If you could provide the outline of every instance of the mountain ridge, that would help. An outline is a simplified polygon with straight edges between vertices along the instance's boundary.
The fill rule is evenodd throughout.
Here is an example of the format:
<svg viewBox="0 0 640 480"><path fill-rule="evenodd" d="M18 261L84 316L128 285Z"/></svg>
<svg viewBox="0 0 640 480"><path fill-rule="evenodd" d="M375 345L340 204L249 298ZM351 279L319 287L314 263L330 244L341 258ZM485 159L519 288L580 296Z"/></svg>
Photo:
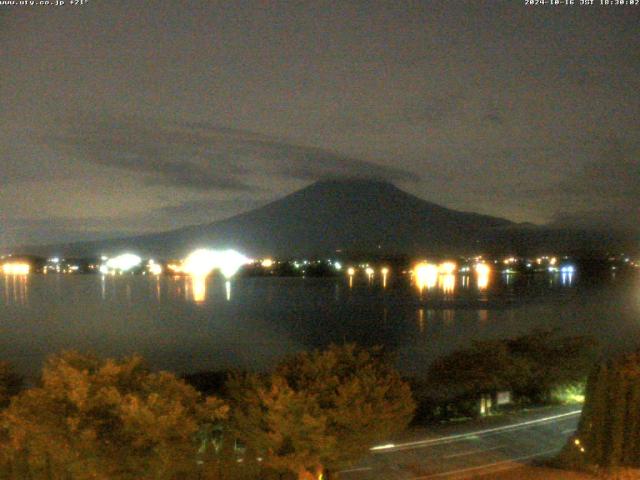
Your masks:
<svg viewBox="0 0 640 480"><path fill-rule="evenodd" d="M566 232L559 233L531 224L518 224L502 218L470 212L463 212L447 208L405 192L389 182L380 180L329 179L318 181L290 194L250 211L214 222L184 227L168 231L114 239L33 247L33 251L43 254L84 255L114 254L125 249L152 256L181 257L194 248L235 248L253 256L325 256L340 252L344 254L370 252L417 255L436 254L457 254L496 250L514 251L526 249L528 242L539 248L558 244L557 237L564 244L571 244L573 237Z"/></svg>

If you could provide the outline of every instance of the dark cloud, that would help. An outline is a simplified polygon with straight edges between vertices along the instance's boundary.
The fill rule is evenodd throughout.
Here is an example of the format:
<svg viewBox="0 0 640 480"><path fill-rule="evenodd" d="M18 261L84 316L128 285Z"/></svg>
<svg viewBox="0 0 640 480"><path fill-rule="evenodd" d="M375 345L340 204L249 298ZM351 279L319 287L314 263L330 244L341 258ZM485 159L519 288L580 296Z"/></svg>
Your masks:
<svg viewBox="0 0 640 480"><path fill-rule="evenodd" d="M560 190L568 194L590 198L598 202L603 202L619 200L626 201L632 204L640 205L640 141L622 138L616 135L603 138L593 137L588 141L596 145L597 156L585 164L580 165L563 180L558 186Z"/></svg>
<svg viewBox="0 0 640 480"><path fill-rule="evenodd" d="M519 2L462 1L450 2L196 2L188 8L173 8L152 0L132 11L127 2L114 0L72 9L0 9L0 98L0 216L9 220L19 218L67 218L110 218L113 222L63 227L78 234L84 227L94 232L172 228L221 218L292 192L317 179L329 177L369 177L388 179L415 195L452 208L543 224L565 213L597 223L602 214L624 217L628 205L638 204L640 52L628 47L639 42L638 9L588 8L528 9ZM45 225L24 225L20 232L47 236Z"/></svg>
<svg viewBox="0 0 640 480"><path fill-rule="evenodd" d="M26 162L25 161L33 152L16 138L0 139L0 187L4 185L22 183L37 178L42 172L45 166Z"/></svg>
<svg viewBox="0 0 640 480"><path fill-rule="evenodd" d="M218 154L211 149L211 143L201 136L185 130L180 130L163 127L157 122L145 122L140 120L110 117L105 118L84 116L71 122L72 127L54 139L53 146L64 145L77 148L76 154L81 161L93 162L105 166L145 174L147 184L183 187L199 190L218 190L241 191L253 189L250 185L239 178L246 170L223 155Z"/></svg>
<svg viewBox="0 0 640 480"><path fill-rule="evenodd" d="M130 117L126 118L86 116L64 123L73 125L67 132L53 138L52 146L75 146L78 159L106 166L144 174L147 183L205 190L247 191L259 189L242 178L250 174L269 174L310 181L328 177L348 177L384 179L394 181L415 181L418 177L405 169L385 166L343 155L326 149L299 145L249 131L212 125L202 122L184 122L178 123L155 121ZM44 142L51 142L45 137Z"/></svg>
<svg viewBox="0 0 640 480"><path fill-rule="evenodd" d="M48 218L27 218L23 217L4 219L4 228L0 234L1 241L6 246L32 245L65 242L72 240L84 241L103 239L131 235L138 231L139 223L130 221L133 219L116 219L108 217L93 217L85 218L57 217L53 216Z"/></svg>
<svg viewBox="0 0 640 480"><path fill-rule="evenodd" d="M254 198L250 196L243 196L243 197L221 200L217 199L209 200L199 200L184 202L177 205L172 205L159 208L157 213L170 218L177 218L182 219L187 218L194 223L201 223L210 221L213 219L220 219L228 216L229 212L238 213L256 208L265 204L265 200Z"/></svg>
<svg viewBox="0 0 640 480"><path fill-rule="evenodd" d="M234 147L240 153L249 153L262 160L267 161L263 168L281 176L287 176L298 179L312 181L329 177L370 179L396 181L407 181L414 182L419 180L420 176L402 168L385 166L362 160L347 157L325 149L300 146L266 139L264 140L249 140L245 142L238 142Z"/></svg>
<svg viewBox="0 0 640 480"><path fill-rule="evenodd" d="M485 120L490 123L497 125L503 125L505 121L504 117L500 114L496 112L492 112L488 113L483 116L483 120Z"/></svg>
<svg viewBox="0 0 640 480"><path fill-rule="evenodd" d="M45 218L12 217L0 216L4 227L0 232L0 241L6 245L25 245L62 242L73 240L96 240L129 236L141 233L148 233L177 228L187 225L210 223L263 205L268 201L245 194L233 198L192 200L173 205L167 205L136 214L86 217L80 218L75 217L53 216Z"/></svg>
<svg viewBox="0 0 640 480"><path fill-rule="evenodd" d="M466 98L463 87L447 87L446 93L440 94L431 92L427 95L421 95L413 99L406 105L404 114L406 121L410 124L416 124L427 123L431 124L441 122L447 118L456 114L463 105Z"/></svg>
<svg viewBox="0 0 640 480"><path fill-rule="evenodd" d="M201 122L188 122L183 125L191 129L191 134L205 144L208 149L237 164L244 162L248 164L255 162L252 173L268 173L302 180L313 181L328 177L341 177L383 179L391 181L418 181L420 177L407 169L382 165L369 161L353 158L327 149L297 144L250 131L212 125ZM248 171L250 167L244 167Z"/></svg>
<svg viewBox="0 0 640 480"><path fill-rule="evenodd" d="M601 229L614 229L640 232L638 221L640 217L640 143L614 135L606 137L595 136L577 143L587 144L589 149L595 152L593 158L583 163L576 163L573 168L567 169L559 181L547 186L530 190L530 194L541 200L547 200L555 203L559 198L564 205L557 210L550 223L557 226L594 227Z"/></svg>
<svg viewBox="0 0 640 480"><path fill-rule="evenodd" d="M555 156L563 152L568 158L556 172L557 180L521 190L528 196L555 201L561 199L571 207L576 203L583 206L577 211L602 211L603 207L623 207L640 204L640 165L640 142L615 135L604 137L595 135L590 137L577 137L572 140L572 145L569 149L561 148L554 152ZM585 205L593 208L585 209Z"/></svg>
<svg viewBox="0 0 640 480"><path fill-rule="evenodd" d="M638 224L638 218L640 218L640 206L636 205L628 205L627 207L585 211L575 212L561 212L556 215L549 224L556 227L593 228L605 231L612 231L633 232L640 235L640 227Z"/></svg>

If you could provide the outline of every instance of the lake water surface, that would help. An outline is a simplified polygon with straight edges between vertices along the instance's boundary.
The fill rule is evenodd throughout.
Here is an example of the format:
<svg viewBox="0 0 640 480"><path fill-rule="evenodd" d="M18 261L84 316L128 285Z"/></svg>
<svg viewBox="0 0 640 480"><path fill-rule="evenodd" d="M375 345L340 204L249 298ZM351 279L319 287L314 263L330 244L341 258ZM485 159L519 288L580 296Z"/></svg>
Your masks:
<svg viewBox="0 0 640 480"><path fill-rule="evenodd" d="M231 367L258 369L267 367L287 353L324 346L332 342L354 341L364 345L384 345L396 354L398 367L405 373L421 375L437 356L469 344L472 340L512 336L540 328L556 327L569 334L590 334L597 338L606 352L626 349L640 343L640 277L637 273L587 282L578 276L554 274L516 275L493 274L486 285L479 285L476 276L443 276L434 287L420 290L403 279L390 275L385 288L380 279L355 278L351 287L347 278L236 278L228 285L218 276L195 282L187 277L110 276L88 275L32 275L24 277L0 276L0 359L10 360L23 375L36 376L46 355L65 349L91 350L104 355L117 356L136 352L144 355L153 367L172 370L180 373Z"/></svg>

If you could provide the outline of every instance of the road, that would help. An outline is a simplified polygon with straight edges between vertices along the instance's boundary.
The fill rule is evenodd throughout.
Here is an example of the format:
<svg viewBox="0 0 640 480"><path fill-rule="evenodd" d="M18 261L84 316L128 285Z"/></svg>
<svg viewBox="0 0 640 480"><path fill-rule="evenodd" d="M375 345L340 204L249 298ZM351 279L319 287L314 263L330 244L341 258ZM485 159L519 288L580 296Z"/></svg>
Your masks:
<svg viewBox="0 0 640 480"><path fill-rule="evenodd" d="M416 432L409 438L384 445L373 446L369 456L360 463L339 473L344 480L393 480L464 479L514 468L526 462L554 455L559 451L576 428L580 412L575 406L541 410L499 419L495 422L451 427L436 434L428 431Z"/></svg>

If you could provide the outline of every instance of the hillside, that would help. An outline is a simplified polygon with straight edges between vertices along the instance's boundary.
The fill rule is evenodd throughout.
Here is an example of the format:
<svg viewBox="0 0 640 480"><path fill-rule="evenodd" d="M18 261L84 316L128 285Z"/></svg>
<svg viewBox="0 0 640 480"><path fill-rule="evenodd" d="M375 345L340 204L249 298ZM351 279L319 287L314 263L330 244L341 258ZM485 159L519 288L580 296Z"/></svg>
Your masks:
<svg viewBox="0 0 640 480"><path fill-rule="evenodd" d="M73 255L88 255L111 254L126 249L149 255L169 257L181 256L197 247L235 248L254 256L269 255L282 256L317 256L344 253L380 252L386 254L455 254L487 251L523 253L548 249L571 251L607 244L611 239L594 232L554 229L527 224L517 224L500 218L449 209L408 194L389 182L364 180L327 180L318 182L257 209L217 222L186 227L176 230L127 238L24 249L31 253Z"/></svg>

